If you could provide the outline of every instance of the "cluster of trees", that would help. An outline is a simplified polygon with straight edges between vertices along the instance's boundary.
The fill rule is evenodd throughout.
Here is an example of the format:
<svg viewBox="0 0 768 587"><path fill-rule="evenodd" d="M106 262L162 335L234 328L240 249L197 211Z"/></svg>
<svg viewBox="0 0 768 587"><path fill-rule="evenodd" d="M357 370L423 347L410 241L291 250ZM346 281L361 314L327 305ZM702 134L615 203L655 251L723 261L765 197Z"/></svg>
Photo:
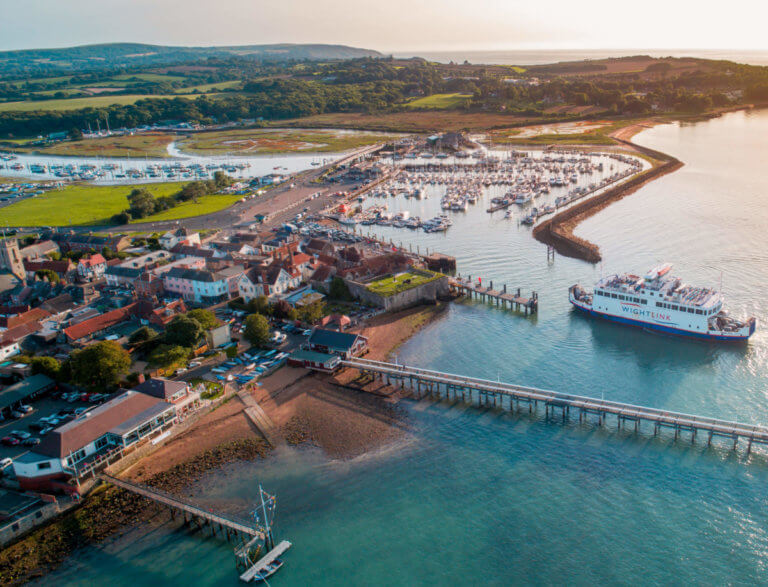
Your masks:
<svg viewBox="0 0 768 587"><path fill-rule="evenodd" d="M60 382L73 383L89 389L108 389L113 387L128 373L131 363L130 355L124 348L114 341L102 341L89 346L84 349L74 351L63 363L52 357L33 357L29 363L33 374L44 374Z"/></svg>
<svg viewBox="0 0 768 587"><path fill-rule="evenodd" d="M218 321L213 313L204 309L194 309L183 315L176 316L166 327L162 335L158 334L155 330L147 326L141 328L131 335L129 342L134 348L147 356L149 363L156 367L165 369L184 364L198 346L208 330L218 325Z"/></svg>
<svg viewBox="0 0 768 587"><path fill-rule="evenodd" d="M497 67L439 65L420 60L394 63L390 60L365 58L345 61L269 64L220 58L209 60L208 76L232 79L232 74L245 81L242 91L214 95L202 95L195 99L144 99L130 105L55 111L0 112L0 137L25 136L82 128L108 117L112 127L135 127L165 120L181 120L205 124L250 119L284 119L326 113L391 111L401 109L409 97L447 92L470 92L474 98L461 106L468 109L500 110L538 115L554 104L596 105L618 114L644 113L652 109L693 112L727 103L740 91L748 100L764 100L768 92L768 68L714 61L702 62L701 67L676 69L666 61L653 63L643 72L605 75L605 65L592 63L554 64L512 74ZM510 74L524 79L539 76L539 84L506 83ZM7 91L18 91L19 83L9 83ZM168 89L156 84L151 92ZM97 79L103 73L88 73ZM573 72L581 75L559 77Z"/></svg>
<svg viewBox="0 0 768 587"><path fill-rule="evenodd" d="M223 171L215 171L213 180L194 181L183 186L181 190L172 196L155 197L147 188L134 188L127 197L129 208L113 217L113 223L124 224L133 219L141 219L174 207L180 202L191 201L197 202L200 197L217 192L231 185L233 180Z"/></svg>

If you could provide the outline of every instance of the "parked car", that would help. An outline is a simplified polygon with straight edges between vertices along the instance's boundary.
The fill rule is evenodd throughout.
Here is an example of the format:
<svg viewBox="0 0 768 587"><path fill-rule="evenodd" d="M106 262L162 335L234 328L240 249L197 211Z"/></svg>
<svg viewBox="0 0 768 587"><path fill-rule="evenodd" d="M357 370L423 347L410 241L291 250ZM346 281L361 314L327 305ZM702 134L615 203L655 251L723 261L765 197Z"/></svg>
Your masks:
<svg viewBox="0 0 768 587"><path fill-rule="evenodd" d="M27 414L31 413L35 410L32 406L26 405L22 405L18 407L18 411L23 412L21 413Z"/></svg>
<svg viewBox="0 0 768 587"><path fill-rule="evenodd" d="M0 469L4 469L12 465L13 461L11 458L4 458L0 460Z"/></svg>
<svg viewBox="0 0 768 587"><path fill-rule="evenodd" d="M14 436L22 440L30 437L31 435L29 432L17 430L15 430L10 432L10 435Z"/></svg>
<svg viewBox="0 0 768 587"><path fill-rule="evenodd" d="M0 441L3 445L10 446L15 446L19 444L20 444L20 440L14 436L10 436L3 437Z"/></svg>
<svg viewBox="0 0 768 587"><path fill-rule="evenodd" d="M75 416L78 416L90 410L90 408L82 407L81 408L77 408L75 411Z"/></svg>
<svg viewBox="0 0 768 587"><path fill-rule="evenodd" d="M45 436L47 434L52 430L53 430L53 427L49 426L44 428L43 428L39 431L39 435L41 436Z"/></svg>
<svg viewBox="0 0 768 587"><path fill-rule="evenodd" d="M198 367L202 365L202 362L198 361L193 361L189 363L188 367L190 368L194 368Z"/></svg>
<svg viewBox="0 0 768 587"><path fill-rule="evenodd" d="M22 441L23 446L35 446L39 444L40 444L41 440L40 438L35 437L31 437Z"/></svg>
<svg viewBox="0 0 768 587"><path fill-rule="evenodd" d="M23 413L15 410L11 412L11 417L15 419L19 419L24 417L26 414Z"/></svg>

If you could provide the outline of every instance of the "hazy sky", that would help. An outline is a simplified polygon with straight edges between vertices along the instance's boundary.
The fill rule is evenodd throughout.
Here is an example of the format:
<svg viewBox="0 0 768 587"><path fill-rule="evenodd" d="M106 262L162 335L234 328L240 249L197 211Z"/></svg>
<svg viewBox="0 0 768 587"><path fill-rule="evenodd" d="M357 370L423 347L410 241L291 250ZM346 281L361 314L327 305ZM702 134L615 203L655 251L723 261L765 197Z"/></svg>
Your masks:
<svg viewBox="0 0 768 587"><path fill-rule="evenodd" d="M0 0L0 49L71 46L82 44L125 41L175 45L226 45L289 42L339 43L391 52L427 50L448 50L636 48L768 49L768 36L765 31L768 14L768 0L732 0L725 2L682 0L646 0L639 2L608 0L181 0Z"/></svg>

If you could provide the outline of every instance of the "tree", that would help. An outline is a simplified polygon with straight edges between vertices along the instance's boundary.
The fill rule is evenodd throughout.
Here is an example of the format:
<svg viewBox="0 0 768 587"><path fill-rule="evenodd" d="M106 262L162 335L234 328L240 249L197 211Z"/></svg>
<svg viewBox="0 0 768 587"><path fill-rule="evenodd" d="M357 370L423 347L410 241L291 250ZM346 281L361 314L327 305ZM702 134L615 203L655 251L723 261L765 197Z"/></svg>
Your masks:
<svg viewBox="0 0 768 587"><path fill-rule="evenodd" d="M99 388L109 387L118 382L120 378L128 372L131 363L130 354L115 341L101 341L82 350L73 352L68 361L72 379L77 383L88 387Z"/></svg>
<svg viewBox="0 0 768 587"><path fill-rule="evenodd" d="M73 128L69 130L68 135L71 140L80 140L83 138L83 134L81 130L77 127L73 127Z"/></svg>
<svg viewBox="0 0 768 587"><path fill-rule="evenodd" d="M353 299L351 293L345 282L340 277L334 277L331 282L329 292L331 298L344 301L349 301Z"/></svg>
<svg viewBox="0 0 768 587"><path fill-rule="evenodd" d="M325 314L325 305L322 301L318 301L303 307L297 311L298 319L309 324L313 324L321 319Z"/></svg>
<svg viewBox="0 0 768 587"><path fill-rule="evenodd" d="M298 317L296 311L286 300L280 300L272 307L273 314L276 318L281 319L294 320Z"/></svg>
<svg viewBox="0 0 768 587"><path fill-rule="evenodd" d="M158 333L153 329L147 326L143 326L131 334L128 340L130 344L135 345L145 343L157 337Z"/></svg>
<svg viewBox="0 0 768 587"><path fill-rule="evenodd" d="M143 188L137 188L132 190L130 194L127 197L129 204L128 213L135 219L139 219L151 215L155 212L155 200L153 195L147 190Z"/></svg>
<svg viewBox="0 0 768 587"><path fill-rule="evenodd" d="M271 315L272 309L270 305L266 296L262 295L251 299L247 306L248 310L252 313L256 313L261 314L267 316Z"/></svg>
<svg viewBox="0 0 768 587"><path fill-rule="evenodd" d="M268 320L260 314L251 314L246 318L244 336L252 344L256 346L262 346L266 344L270 337L270 328Z"/></svg>
<svg viewBox="0 0 768 587"><path fill-rule="evenodd" d="M189 356L190 350L182 346L162 344L157 347L149 356L149 362L154 365L161 368L167 368L175 365L179 365L185 363Z"/></svg>
<svg viewBox="0 0 768 587"><path fill-rule="evenodd" d="M164 335L164 342L168 345L177 345L191 348L196 346L198 342L204 335L204 330L200 323L187 315L180 315L175 317L166 327Z"/></svg>
<svg viewBox="0 0 768 587"><path fill-rule="evenodd" d="M218 326L219 322L214 313L209 310L203 309L194 309L186 313L186 316L195 320L202 326L202 328L207 331Z"/></svg>
<svg viewBox="0 0 768 587"><path fill-rule="evenodd" d="M231 184L233 180L228 176L226 172L219 170L214 173L214 181L216 189L221 189L227 187Z"/></svg>
<svg viewBox="0 0 768 587"><path fill-rule="evenodd" d="M31 358L30 366L32 374L43 374L55 380L59 380L61 373L61 364L56 358L45 356Z"/></svg>
<svg viewBox="0 0 768 587"><path fill-rule="evenodd" d="M60 278L58 274L52 270L48 269L40 269L35 272L35 276L41 279L47 279L51 283L55 284L60 282Z"/></svg>

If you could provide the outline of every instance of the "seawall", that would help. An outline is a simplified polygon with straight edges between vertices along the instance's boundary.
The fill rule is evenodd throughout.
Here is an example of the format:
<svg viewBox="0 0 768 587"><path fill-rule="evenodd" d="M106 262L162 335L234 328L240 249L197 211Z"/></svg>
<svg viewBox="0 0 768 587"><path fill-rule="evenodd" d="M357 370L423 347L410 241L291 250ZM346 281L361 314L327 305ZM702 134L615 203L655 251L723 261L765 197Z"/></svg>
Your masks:
<svg viewBox="0 0 768 587"><path fill-rule="evenodd" d="M636 191L646 184L662 176L674 172L684 164L676 158L661 152L638 145L630 141L616 138L618 142L626 145L632 149L649 157L655 161L652 168L642 172L619 186L614 187L575 205L557 214L534 228L533 235L538 241L553 246L558 253L565 256L581 259L591 263L598 263L601 259L600 249L597 245L575 235L573 230L585 219L595 214L609 205Z"/></svg>

